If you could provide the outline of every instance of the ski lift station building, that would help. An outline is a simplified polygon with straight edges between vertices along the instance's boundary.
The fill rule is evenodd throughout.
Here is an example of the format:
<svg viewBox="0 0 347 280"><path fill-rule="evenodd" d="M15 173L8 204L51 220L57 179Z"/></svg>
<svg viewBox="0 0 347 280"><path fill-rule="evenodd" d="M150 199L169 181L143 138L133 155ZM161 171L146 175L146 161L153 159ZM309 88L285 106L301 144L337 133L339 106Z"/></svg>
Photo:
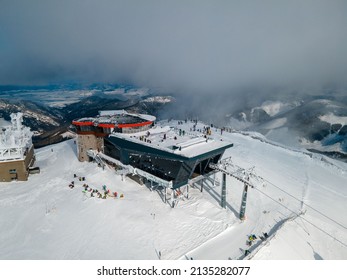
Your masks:
<svg viewBox="0 0 347 280"><path fill-rule="evenodd" d="M136 174L160 185L174 189L186 185L190 179L207 174L212 171L208 164L218 162L227 148L232 147L231 143L209 139L208 135L197 136L175 127L155 125L156 117L148 115L127 113L124 109L114 111L100 111L98 117L88 118L81 118L73 121L78 136L77 141L78 157L80 161L91 161L97 159L115 164Z"/></svg>
<svg viewBox="0 0 347 280"><path fill-rule="evenodd" d="M32 142L32 137L33 133L31 132L29 127L25 127L22 123L23 119L23 113L13 113L11 116L11 125L2 127L0 133L0 182L7 182L15 180L23 181L27 180L32 167L35 161L34 148Z"/></svg>

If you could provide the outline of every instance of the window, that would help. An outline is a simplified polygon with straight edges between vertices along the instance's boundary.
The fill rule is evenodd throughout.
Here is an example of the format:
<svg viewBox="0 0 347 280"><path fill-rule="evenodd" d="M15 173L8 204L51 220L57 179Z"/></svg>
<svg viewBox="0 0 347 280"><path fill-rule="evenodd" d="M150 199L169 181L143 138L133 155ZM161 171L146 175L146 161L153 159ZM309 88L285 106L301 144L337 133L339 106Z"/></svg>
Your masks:
<svg viewBox="0 0 347 280"><path fill-rule="evenodd" d="M11 174L16 174L17 173L16 169L10 169L9 172Z"/></svg>

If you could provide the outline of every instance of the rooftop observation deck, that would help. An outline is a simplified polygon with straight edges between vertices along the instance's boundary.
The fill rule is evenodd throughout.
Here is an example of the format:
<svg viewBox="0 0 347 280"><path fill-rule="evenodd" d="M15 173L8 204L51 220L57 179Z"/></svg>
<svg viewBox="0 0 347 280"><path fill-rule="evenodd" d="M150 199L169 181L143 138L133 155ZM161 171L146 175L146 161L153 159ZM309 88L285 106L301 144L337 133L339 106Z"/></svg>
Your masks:
<svg viewBox="0 0 347 280"><path fill-rule="evenodd" d="M231 147L231 143L224 142L219 139L211 136L212 132L210 127L203 126L203 124L197 123L197 124L190 122L185 123L180 121L174 121L168 122L166 121L158 123L155 127L145 131L129 134L113 133L108 137L116 137L165 151L190 158L222 148L225 149Z"/></svg>
<svg viewBox="0 0 347 280"><path fill-rule="evenodd" d="M77 119L72 122L75 126L93 126L105 128L115 128L115 127L119 128L134 127L147 125L153 123L156 119L154 116L142 114L135 114L129 113L124 110L117 110L113 111L100 111L98 117L89 117L81 118Z"/></svg>

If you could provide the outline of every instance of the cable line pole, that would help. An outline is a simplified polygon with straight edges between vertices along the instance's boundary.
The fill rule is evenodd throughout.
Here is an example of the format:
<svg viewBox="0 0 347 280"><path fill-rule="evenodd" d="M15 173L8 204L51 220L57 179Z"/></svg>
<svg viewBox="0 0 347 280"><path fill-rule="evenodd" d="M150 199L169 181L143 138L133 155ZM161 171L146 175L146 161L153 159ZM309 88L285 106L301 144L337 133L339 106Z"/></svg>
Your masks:
<svg viewBox="0 0 347 280"><path fill-rule="evenodd" d="M226 207L226 175L224 172L222 175L222 182L221 199L221 207L225 209Z"/></svg>
<svg viewBox="0 0 347 280"><path fill-rule="evenodd" d="M247 170L236 165L232 163L231 158L227 158L217 163L210 163L209 166L213 170L222 172L223 177L222 178L221 199L220 204L222 208L226 208L226 175L230 176L245 184L244 185L239 216L242 221L245 220L246 214L245 216L247 203L248 187L254 188L254 186L250 181L250 178L258 182L263 182L264 180L263 178L258 176L254 174L254 167Z"/></svg>
<svg viewBox="0 0 347 280"><path fill-rule="evenodd" d="M248 186L247 184L244 184L244 188L242 196L241 206L240 211L240 220L245 220L245 216L247 200Z"/></svg>

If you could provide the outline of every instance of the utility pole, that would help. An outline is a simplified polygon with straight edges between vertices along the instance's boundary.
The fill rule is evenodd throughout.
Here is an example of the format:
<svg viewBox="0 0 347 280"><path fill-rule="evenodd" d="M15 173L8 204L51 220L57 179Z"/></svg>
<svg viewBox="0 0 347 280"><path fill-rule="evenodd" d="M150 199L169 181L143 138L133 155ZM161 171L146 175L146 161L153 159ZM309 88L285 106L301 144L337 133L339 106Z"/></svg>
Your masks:
<svg viewBox="0 0 347 280"><path fill-rule="evenodd" d="M226 207L226 174L224 173L222 173L222 181L221 198L221 207L225 209Z"/></svg>
<svg viewBox="0 0 347 280"><path fill-rule="evenodd" d="M171 199L171 207L174 208L175 204L175 193L174 189L170 189L172 190Z"/></svg>
<svg viewBox="0 0 347 280"><path fill-rule="evenodd" d="M243 191L241 204L240 213L240 220L245 220L246 205L247 201L248 186L249 185L245 183L244 185L244 189Z"/></svg>

